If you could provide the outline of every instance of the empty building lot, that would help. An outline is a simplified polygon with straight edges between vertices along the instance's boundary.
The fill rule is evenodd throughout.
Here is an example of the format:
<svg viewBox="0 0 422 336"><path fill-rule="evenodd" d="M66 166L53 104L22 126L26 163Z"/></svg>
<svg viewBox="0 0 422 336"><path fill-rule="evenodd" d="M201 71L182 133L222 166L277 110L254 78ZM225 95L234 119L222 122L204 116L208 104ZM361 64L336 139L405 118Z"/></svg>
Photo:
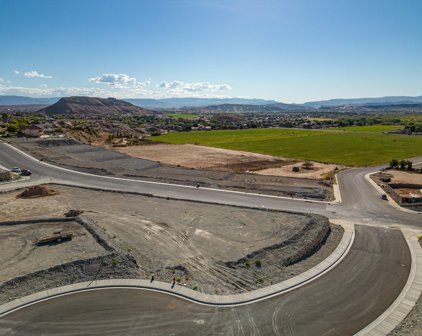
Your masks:
<svg viewBox="0 0 422 336"><path fill-rule="evenodd" d="M0 262L2 266L0 270L0 283L10 280L16 277L21 276L75 260L91 258L102 255L105 251L88 232L88 231L79 224L75 222L46 222L28 224L0 225ZM49 236L59 231L73 232L73 240L57 243L46 244L41 246L36 245L37 240L43 237Z"/></svg>
<svg viewBox="0 0 422 336"><path fill-rule="evenodd" d="M28 212L34 218L62 216L68 209L79 209L84 211L83 215L95 221L100 229L116 244L135 258L143 277L148 277L154 272L157 280L170 281L175 276L180 284L209 293L237 293L268 285L296 275L312 267L329 255L337 245L342 235L342 228L330 224L325 217L319 216L260 210L165 199L122 193L99 191L53 185L56 195L42 198L28 199L16 198L20 191L0 194L0 206L8 217L27 219ZM84 247L77 247L75 251L84 252Z"/></svg>

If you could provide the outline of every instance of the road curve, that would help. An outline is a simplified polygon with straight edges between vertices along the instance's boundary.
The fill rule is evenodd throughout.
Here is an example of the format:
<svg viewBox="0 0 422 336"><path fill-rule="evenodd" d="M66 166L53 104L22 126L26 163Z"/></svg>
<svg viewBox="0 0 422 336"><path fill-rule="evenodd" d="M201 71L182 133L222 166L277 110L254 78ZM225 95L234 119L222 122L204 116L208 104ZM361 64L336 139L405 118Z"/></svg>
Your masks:
<svg viewBox="0 0 422 336"><path fill-rule="evenodd" d="M371 322L390 306L400 292L408 277L410 268L410 255L405 239L399 230L378 228L358 225L356 229L356 237L350 252L338 266L324 276L300 288L273 298L244 306L227 308L203 306L164 294L142 290L126 289L111 289L88 291L56 298L32 305L9 314L0 320L0 335L6 335L174 335L317 335L353 335Z"/></svg>
<svg viewBox="0 0 422 336"><path fill-rule="evenodd" d="M317 202L310 202L278 197L222 190L199 188L131 179L126 179L94 175L71 170L46 164L26 155L7 144L0 142L0 163L7 167L18 166L30 168L33 172L33 180L47 178L53 182L98 189L149 194L156 196L187 200L233 205L321 214L331 219L346 219L354 222L375 225L404 225L415 228L420 228L421 215L416 213L402 212L380 199L379 195L376 190L366 182L363 175L378 169L378 167L353 169L342 172L338 176L342 197L342 204L333 204ZM15 183L17 188L19 183Z"/></svg>
<svg viewBox="0 0 422 336"><path fill-rule="evenodd" d="M364 223L381 227L357 226L355 242L346 258L336 267L325 275L302 287L277 297L243 307L231 308L219 308L205 307L166 295L149 292L119 289L95 291L75 294L43 302L17 311L0 320L0 335L10 335L95 335L179 334L212 335L250 334L260 335L352 335L370 323L386 309L399 294L407 279L410 267L410 254L406 243L400 231L382 227L406 226L412 228L420 228L420 215L401 211L380 200L376 190L365 181L364 175L379 168L350 169L338 175L343 200L341 204L314 203L269 196L155 183L145 181L104 177L67 170L40 162L0 142L0 163L8 167L17 166L28 167L34 172L33 179L48 179L53 182L99 189L150 194L162 197L281 210L318 213L333 219L347 220L354 223Z"/></svg>

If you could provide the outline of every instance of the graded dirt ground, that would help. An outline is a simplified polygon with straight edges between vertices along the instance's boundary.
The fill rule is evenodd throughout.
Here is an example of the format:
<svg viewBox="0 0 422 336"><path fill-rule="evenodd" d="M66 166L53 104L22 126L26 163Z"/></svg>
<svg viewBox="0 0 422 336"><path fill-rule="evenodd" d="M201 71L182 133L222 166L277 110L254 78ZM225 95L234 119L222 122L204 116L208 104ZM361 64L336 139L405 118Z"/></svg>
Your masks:
<svg viewBox="0 0 422 336"><path fill-rule="evenodd" d="M408 172L397 170L389 170L386 172L390 177L391 175L391 183L415 184L422 184L422 174L420 173L412 172Z"/></svg>
<svg viewBox="0 0 422 336"><path fill-rule="evenodd" d="M191 288L196 288L208 293L232 293L241 292L265 286L296 275L314 266L328 256L336 247L342 236L342 230L337 226L330 226L324 217L268 211L163 199L120 193L98 191L53 185L50 187L59 192L56 196L32 199L17 199L16 195L21 191L0 194L0 208L5 214L5 218L15 220L32 218L61 216L70 209L79 209L84 211L83 215L95 220L98 226L116 243L135 257L141 272L147 277L154 271L157 280L170 281L173 276L177 276L181 283Z"/></svg>
<svg viewBox="0 0 422 336"><path fill-rule="evenodd" d="M312 179L323 179L331 174L337 169L343 169L345 166L330 164L325 164L316 162L312 162L313 168L308 170L302 168L303 161L299 161L292 164L285 165L281 167L269 168L261 170L255 171L253 173L264 175L270 175L290 177ZM296 166L300 168L299 172L294 172L292 168Z"/></svg>
<svg viewBox="0 0 422 336"><path fill-rule="evenodd" d="M187 168L204 169L215 168L219 167L223 168L228 165L242 164L247 165L252 162L281 162L285 161L289 162L289 159L277 158L272 156L239 151L188 144L184 145L158 144L153 145L149 145L125 147L116 148L117 151L130 155L131 156L156 161L175 166L179 165Z"/></svg>
<svg viewBox="0 0 422 336"><path fill-rule="evenodd" d="M149 145L125 147L115 148L116 151L127 154L133 157L151 160L170 165L198 169L205 169L238 172L252 172L259 175L266 175L313 179L323 179L325 175L329 174L338 166L336 165L313 162L315 168L311 170L301 170L297 174L291 170L296 165L300 166L303 162L280 157L233 150L188 144L181 145L165 144Z"/></svg>
<svg viewBox="0 0 422 336"><path fill-rule="evenodd" d="M30 273L75 260L95 257L104 254L105 251L82 226L75 222L53 223L20 224L18 225L0 225L0 283ZM40 246L34 244L39 238L51 235L57 231L71 231L74 235L72 240L56 244L52 244ZM13 209L22 209L22 205L17 208ZM6 207L12 207L10 204ZM0 207L3 211L3 205Z"/></svg>
<svg viewBox="0 0 422 336"><path fill-rule="evenodd" d="M159 164L155 161L132 157L126 154L81 143L71 139L50 139L46 140L17 138L10 141L27 152L44 161L67 168L100 175L135 178L170 183L190 185L199 185L203 187L218 188L299 198L309 198L323 200L332 200L332 187L319 180L300 178L242 173L249 169L254 170L273 167L282 164L292 163L292 161L251 161L247 164L227 164L216 169L195 169ZM177 156L177 152L172 151L172 157Z"/></svg>

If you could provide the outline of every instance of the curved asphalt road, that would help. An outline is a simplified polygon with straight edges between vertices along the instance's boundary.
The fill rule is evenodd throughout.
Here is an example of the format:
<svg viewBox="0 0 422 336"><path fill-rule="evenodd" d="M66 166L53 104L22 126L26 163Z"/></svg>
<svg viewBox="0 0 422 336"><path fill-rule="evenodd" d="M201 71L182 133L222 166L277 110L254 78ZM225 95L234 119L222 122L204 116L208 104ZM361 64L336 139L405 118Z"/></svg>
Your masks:
<svg viewBox="0 0 422 336"><path fill-rule="evenodd" d="M357 225L355 243L345 259L331 271L309 284L277 297L237 308L211 307L199 305L166 295L142 290L114 289L84 292L49 300L14 312L0 320L0 335L156 335L244 335L351 335L363 328L385 311L398 295L406 282L410 268L410 256L406 241L399 230ZM106 189L150 193L158 196L287 210L319 213L332 219L337 218L359 223L388 226L404 225L414 228L420 228L420 214L399 211L380 199L376 192L363 178L371 169L353 169L339 174L343 202L339 204L313 203L280 198L231 192L108 178L78 173L44 165L18 153L4 144L0 144L0 163L8 167L17 165L30 168L34 173L34 179L48 177L64 183Z"/></svg>
<svg viewBox="0 0 422 336"><path fill-rule="evenodd" d="M357 226L355 243L343 262L327 274L304 286L280 296L252 304L236 307L213 307L196 304L168 295L144 290L126 289L112 289L88 291L61 297L21 309L4 317L0 322L0 335L6 335L196 335L352 335L373 321L395 300L406 282L409 273L410 257L406 242L400 231L364 226Z"/></svg>

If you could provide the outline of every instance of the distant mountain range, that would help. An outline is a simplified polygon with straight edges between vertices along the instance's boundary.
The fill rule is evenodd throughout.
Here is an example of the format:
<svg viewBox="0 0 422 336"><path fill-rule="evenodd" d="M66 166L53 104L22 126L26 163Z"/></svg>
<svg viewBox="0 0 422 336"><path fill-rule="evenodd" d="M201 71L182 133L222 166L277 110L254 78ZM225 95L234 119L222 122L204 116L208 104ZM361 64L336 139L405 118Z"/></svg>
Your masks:
<svg viewBox="0 0 422 336"><path fill-rule="evenodd" d="M277 101L272 100L258 99L236 98L167 98L163 99L122 99L135 105L144 107L149 108L172 108L195 107L203 107L213 105L231 104L264 105L278 103Z"/></svg>
<svg viewBox="0 0 422 336"><path fill-rule="evenodd" d="M149 109L163 109L200 108L209 107L209 110L214 110L222 112L230 112L235 111L244 112L250 110L256 111L269 112L310 109L314 109L347 106L386 106L399 105L404 106L409 105L422 104L422 96L410 97L412 96L387 96L389 97L369 98L343 99L336 99L308 102L301 104L286 104L273 100L238 98L175 98L153 99L122 99L122 100L137 106ZM48 105L53 104L59 101L60 97L42 98L36 98L20 96L12 96L0 95L0 105Z"/></svg>
<svg viewBox="0 0 422 336"><path fill-rule="evenodd" d="M43 98L36 98L21 96L4 95L0 95L0 105L48 105L53 104L58 101L61 97Z"/></svg>
<svg viewBox="0 0 422 336"><path fill-rule="evenodd" d="M69 114L92 115L100 115L123 114L153 114L157 112L148 110L124 101L113 98L105 98L83 97L73 96L75 97L66 97L60 99L55 103L38 111L38 112L51 115L58 114Z"/></svg>
<svg viewBox="0 0 422 336"><path fill-rule="evenodd" d="M137 106L148 108L159 108L163 109L168 108L197 107L203 107L211 105L230 104L237 104L260 105L279 103L273 100L237 98L165 98L163 99L121 99L123 100ZM20 96L10 96L0 95L0 105L48 105L56 103L61 97L41 98L36 98Z"/></svg>
<svg viewBox="0 0 422 336"><path fill-rule="evenodd" d="M413 97L409 96L385 96L387 97L371 98L342 99L336 99L317 101L304 103L303 105L314 108L326 107L343 106L353 106L368 105L366 106L375 105L393 105L422 104L422 96L417 96Z"/></svg>

